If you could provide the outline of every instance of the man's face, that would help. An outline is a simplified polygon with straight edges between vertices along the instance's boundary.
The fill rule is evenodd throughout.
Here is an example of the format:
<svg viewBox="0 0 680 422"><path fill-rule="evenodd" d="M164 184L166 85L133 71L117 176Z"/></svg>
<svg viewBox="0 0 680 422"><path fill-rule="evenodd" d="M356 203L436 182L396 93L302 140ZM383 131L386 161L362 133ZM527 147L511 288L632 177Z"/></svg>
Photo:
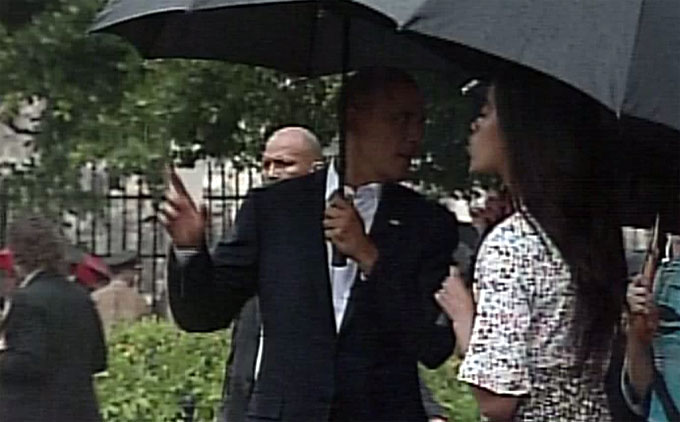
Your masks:
<svg viewBox="0 0 680 422"><path fill-rule="evenodd" d="M424 132L424 100L417 87L408 83L394 83L382 92L377 93L375 97L368 101L366 107L361 109L349 109L348 114L356 140L354 159L358 161L357 165L371 175L372 181L382 182L403 180L407 175L411 160L420 153Z"/></svg>
<svg viewBox="0 0 680 422"><path fill-rule="evenodd" d="M294 132L283 132L285 133L276 134L267 142L262 159L263 176L265 181L269 182L301 176L311 172L315 163L317 158L304 138L302 134Z"/></svg>

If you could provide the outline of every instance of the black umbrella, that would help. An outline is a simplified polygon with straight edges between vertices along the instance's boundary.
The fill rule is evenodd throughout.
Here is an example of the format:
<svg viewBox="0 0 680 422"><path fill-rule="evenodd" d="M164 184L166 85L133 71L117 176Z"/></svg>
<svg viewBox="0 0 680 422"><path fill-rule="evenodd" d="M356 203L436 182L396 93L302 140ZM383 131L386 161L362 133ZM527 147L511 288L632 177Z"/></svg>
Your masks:
<svg viewBox="0 0 680 422"><path fill-rule="evenodd" d="M97 16L90 31L118 34L129 41L147 58L180 58L213 59L267 67L298 75L312 76L339 73L344 70L377 65L416 69L452 70L453 64L409 37L396 31L395 12L401 8L418 2L399 0L392 1L378 0L113 0ZM343 59L343 48L349 46L349 53ZM378 13L379 8L388 13Z"/></svg>
<svg viewBox="0 0 680 422"><path fill-rule="evenodd" d="M631 116L666 125L680 131L680 3L676 0L566 0L420 0L420 4L392 15L402 29L425 35L432 44L448 49L453 60L474 65L489 65L495 59L518 63L545 73L567 83L591 96L618 114Z"/></svg>
<svg viewBox="0 0 680 422"><path fill-rule="evenodd" d="M558 79L591 96L616 114L621 136L618 145L609 146L617 182L618 206L622 224L651 227L657 213L661 214L664 230L680 231L679 175L680 171L680 19L680 3L676 0L511 0L422 0L409 8L403 7L396 13L390 6L385 10L397 22L399 29L419 35L421 40L472 71L492 71L512 63L532 68Z"/></svg>

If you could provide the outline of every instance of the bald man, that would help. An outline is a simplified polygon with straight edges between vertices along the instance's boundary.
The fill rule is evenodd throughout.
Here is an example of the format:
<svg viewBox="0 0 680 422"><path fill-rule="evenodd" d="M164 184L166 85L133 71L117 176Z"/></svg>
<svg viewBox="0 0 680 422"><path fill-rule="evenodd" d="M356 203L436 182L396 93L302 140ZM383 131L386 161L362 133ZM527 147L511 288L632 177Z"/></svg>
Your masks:
<svg viewBox="0 0 680 422"><path fill-rule="evenodd" d="M261 336L262 332L258 298L254 297L245 304L234 324L230 353L227 362L223 395L224 401L221 422L245 422L248 404L259 369L262 347ZM301 176L311 173L322 163L322 154L321 147L315 135L306 128L295 126L288 126L275 131L267 140L262 156L262 174L265 184Z"/></svg>
<svg viewBox="0 0 680 422"><path fill-rule="evenodd" d="M301 176L312 172L322 161L322 154L320 145L315 135L310 131L302 127L291 126L282 128L274 132L267 141L262 158L262 168L264 179L269 182Z"/></svg>

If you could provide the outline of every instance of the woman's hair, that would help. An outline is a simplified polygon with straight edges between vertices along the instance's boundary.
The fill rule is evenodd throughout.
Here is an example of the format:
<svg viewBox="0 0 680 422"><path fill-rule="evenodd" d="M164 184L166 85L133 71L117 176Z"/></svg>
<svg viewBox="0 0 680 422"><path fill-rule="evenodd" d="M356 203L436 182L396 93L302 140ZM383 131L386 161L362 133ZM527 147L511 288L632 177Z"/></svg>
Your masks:
<svg viewBox="0 0 680 422"><path fill-rule="evenodd" d="M24 272L30 272L39 269L52 273L61 274L66 274L65 249L66 242L56 223L44 216L36 214L32 214L19 218L12 222L8 230L9 246L12 251L15 263L22 268Z"/></svg>
<svg viewBox="0 0 680 422"><path fill-rule="evenodd" d="M513 193L536 220L559 250L570 269L576 290L576 306L574 332L580 364L593 357L595 363L603 363L610 348L611 340L620 318L626 283L626 271L620 227L617 223L616 212L608 198L614 193L609 183L614 180L607 176L605 146L611 129L609 117L601 106L585 95L556 80L530 70L512 69L502 74L493 84L497 115L508 153L510 182ZM597 371L603 366L595 365Z"/></svg>

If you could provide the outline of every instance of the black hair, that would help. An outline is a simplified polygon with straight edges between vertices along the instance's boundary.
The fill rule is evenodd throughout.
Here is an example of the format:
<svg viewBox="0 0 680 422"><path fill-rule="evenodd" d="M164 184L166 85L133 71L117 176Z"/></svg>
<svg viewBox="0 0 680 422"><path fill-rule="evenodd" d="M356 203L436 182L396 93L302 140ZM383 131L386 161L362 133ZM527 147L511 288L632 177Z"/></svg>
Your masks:
<svg viewBox="0 0 680 422"><path fill-rule="evenodd" d="M387 92L393 86L399 84L405 84L417 86L416 80L407 73L400 69L388 67L367 67L359 70L349 76L341 90L338 100L337 107L338 117L349 108L364 109L369 108L374 98L379 94Z"/></svg>
<svg viewBox="0 0 680 422"><path fill-rule="evenodd" d="M590 98L563 83L539 73L525 69L513 68L502 73L493 84L493 91L499 123L508 153L510 183L513 195L522 203L557 247L570 269L576 293L576 308L573 333L579 357L579 368L591 358L594 365L588 367L599 372L611 346L611 340L620 319L626 284L626 272L621 231L614 214L610 208L611 181L603 171L603 146L613 133L609 116L603 107Z"/></svg>

